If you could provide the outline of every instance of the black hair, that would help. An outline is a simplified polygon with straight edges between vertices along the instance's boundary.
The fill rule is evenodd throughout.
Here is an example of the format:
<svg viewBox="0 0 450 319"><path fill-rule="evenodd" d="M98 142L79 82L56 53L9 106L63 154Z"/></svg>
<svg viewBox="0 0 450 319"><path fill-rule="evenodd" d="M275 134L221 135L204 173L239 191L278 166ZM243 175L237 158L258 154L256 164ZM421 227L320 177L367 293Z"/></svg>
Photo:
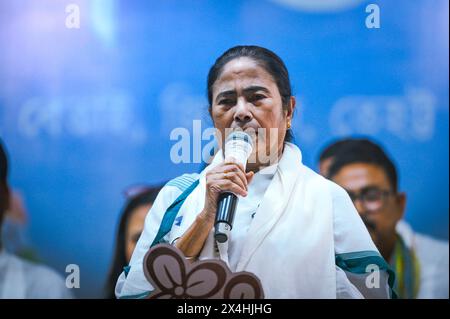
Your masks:
<svg viewBox="0 0 450 319"><path fill-rule="evenodd" d="M1 237L1 231L4 214L7 209L9 205L9 191L7 183L8 173L8 160L5 147L1 138L0 139L0 249L2 248Z"/></svg>
<svg viewBox="0 0 450 319"><path fill-rule="evenodd" d="M327 178L331 178L334 176L345 166L355 163L363 163L376 165L384 171L388 179L393 191L397 191L398 183L398 178L396 168L393 162L378 144L366 138L359 139L347 139L334 143L327 148L332 150L327 153L332 153L333 160L330 166Z"/></svg>
<svg viewBox="0 0 450 319"><path fill-rule="evenodd" d="M207 81L207 96L209 105L208 107L211 114L212 102L212 95L213 85L221 74L225 65L232 60L243 57L247 57L255 61L271 75L276 83L281 96L283 109L287 110L292 94L292 89L288 71L284 63L280 57L273 52L265 48L252 45L243 45L230 48L217 59L209 71ZM285 141L293 141L293 136L292 132L289 128L286 133Z"/></svg>
<svg viewBox="0 0 450 319"><path fill-rule="evenodd" d="M7 157L5 149L3 145L3 142L0 137L0 182L6 183L7 179L8 171L8 164Z"/></svg>
<svg viewBox="0 0 450 319"><path fill-rule="evenodd" d="M126 230L129 220L135 209L141 206L151 204L153 203L162 187L160 186L150 187L140 194L127 200L121 215L116 236L113 261L110 270L106 284L106 297L110 299L115 299L115 286L118 278L122 272L124 267L128 265L128 262L126 256L126 249L125 240Z"/></svg>
<svg viewBox="0 0 450 319"><path fill-rule="evenodd" d="M336 140L330 143L325 147L324 147L320 153L319 159L319 163L327 159L333 158L335 156L344 149L353 145L359 143L359 139L347 138L344 139Z"/></svg>

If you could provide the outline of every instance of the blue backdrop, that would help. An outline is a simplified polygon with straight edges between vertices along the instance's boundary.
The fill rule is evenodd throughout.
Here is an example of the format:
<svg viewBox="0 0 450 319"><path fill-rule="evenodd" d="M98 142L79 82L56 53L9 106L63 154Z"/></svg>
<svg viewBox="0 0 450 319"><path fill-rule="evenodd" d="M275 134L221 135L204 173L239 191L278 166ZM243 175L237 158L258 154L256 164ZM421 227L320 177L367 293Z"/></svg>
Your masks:
<svg viewBox="0 0 450 319"><path fill-rule="evenodd" d="M170 132L178 126L192 130L193 120L200 119L204 128L209 125L205 92L207 71L217 57L226 49L237 44L256 44L270 48L282 57L288 66L298 103L293 125L296 142L302 149L306 164L315 168L319 150L332 139L346 135L368 135L381 142L396 161L400 174L400 188L408 194L406 218L417 231L448 239L449 192L449 113L449 33L449 0L382 0L378 1L346 0L152 1L88 0L59 1L53 0L10 0L0 2L0 134L8 147L12 164L11 185L23 193L30 217L29 231L31 242L43 260L63 274L66 264L77 263L81 270L81 288L75 293L83 297L99 297L112 256L114 234L124 198L121 193L126 186L136 183L160 183L183 173L199 170L199 164L174 164L170 159L170 150L175 142L170 140ZM366 7L370 2L379 6L380 28L366 28ZM71 28L70 20L79 11L79 28Z"/></svg>

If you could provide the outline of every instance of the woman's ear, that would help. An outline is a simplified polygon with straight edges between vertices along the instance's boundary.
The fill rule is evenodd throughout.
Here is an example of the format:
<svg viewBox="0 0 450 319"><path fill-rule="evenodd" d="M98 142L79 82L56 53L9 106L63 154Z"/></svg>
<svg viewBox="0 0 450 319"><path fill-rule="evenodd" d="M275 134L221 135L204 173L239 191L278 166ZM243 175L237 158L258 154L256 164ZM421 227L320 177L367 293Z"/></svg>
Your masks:
<svg viewBox="0 0 450 319"><path fill-rule="evenodd" d="M286 111L286 117L288 121L292 120L293 115L295 107L296 107L296 100L295 96L291 96L290 98L288 107Z"/></svg>

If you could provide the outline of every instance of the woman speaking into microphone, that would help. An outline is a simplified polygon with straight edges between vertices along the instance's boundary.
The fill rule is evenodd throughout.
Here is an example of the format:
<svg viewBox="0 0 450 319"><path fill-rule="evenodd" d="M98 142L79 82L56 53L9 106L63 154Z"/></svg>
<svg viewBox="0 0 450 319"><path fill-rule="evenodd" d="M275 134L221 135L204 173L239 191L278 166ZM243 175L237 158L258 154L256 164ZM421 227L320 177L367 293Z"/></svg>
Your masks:
<svg viewBox="0 0 450 319"><path fill-rule="evenodd" d="M302 164L302 154L299 148L291 142L291 122L295 106L295 98L292 94L288 71L282 60L270 50L256 46L237 46L228 50L219 57L209 71L207 82L207 92L210 114L217 132L217 141L220 148L210 164L198 175L184 175L168 183L160 192L146 219L145 228L138 242L129 266L119 277L116 287L116 294L119 298L144 297L154 290L143 274L143 259L150 247L161 242L173 243L189 260L222 259L233 272L250 271L259 278L266 298L392 298L393 274L379 253L345 190L314 172ZM238 198L234 214L225 237L217 237L216 215L224 194L231 194ZM249 154L238 160L226 146L234 132L248 132ZM167 232L161 233L163 218L169 214L177 216Z"/></svg>

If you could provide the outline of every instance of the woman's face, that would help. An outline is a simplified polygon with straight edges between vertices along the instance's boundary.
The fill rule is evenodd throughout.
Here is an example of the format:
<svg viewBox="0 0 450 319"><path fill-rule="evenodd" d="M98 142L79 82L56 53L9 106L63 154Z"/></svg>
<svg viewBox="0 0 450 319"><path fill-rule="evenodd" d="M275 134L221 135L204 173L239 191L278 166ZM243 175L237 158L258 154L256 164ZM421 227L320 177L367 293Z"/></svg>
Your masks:
<svg viewBox="0 0 450 319"><path fill-rule="evenodd" d="M150 203L149 205L142 205L134 209L129 218L125 233L125 251L127 262L129 262L138 240L144 228L145 218L148 212L151 207Z"/></svg>
<svg viewBox="0 0 450 319"><path fill-rule="evenodd" d="M257 170L261 166L265 166L277 161L282 151L288 121L290 121L295 103L295 98L291 98L288 110L283 110L281 97L276 83L270 74L253 60L245 57L232 60L225 65L221 74L213 85L211 114L215 127L219 133L218 140L223 149L226 137L229 133L229 129L244 129L252 135L254 146L253 152L247 165L247 170ZM255 135L251 134L252 131L257 133Z"/></svg>

